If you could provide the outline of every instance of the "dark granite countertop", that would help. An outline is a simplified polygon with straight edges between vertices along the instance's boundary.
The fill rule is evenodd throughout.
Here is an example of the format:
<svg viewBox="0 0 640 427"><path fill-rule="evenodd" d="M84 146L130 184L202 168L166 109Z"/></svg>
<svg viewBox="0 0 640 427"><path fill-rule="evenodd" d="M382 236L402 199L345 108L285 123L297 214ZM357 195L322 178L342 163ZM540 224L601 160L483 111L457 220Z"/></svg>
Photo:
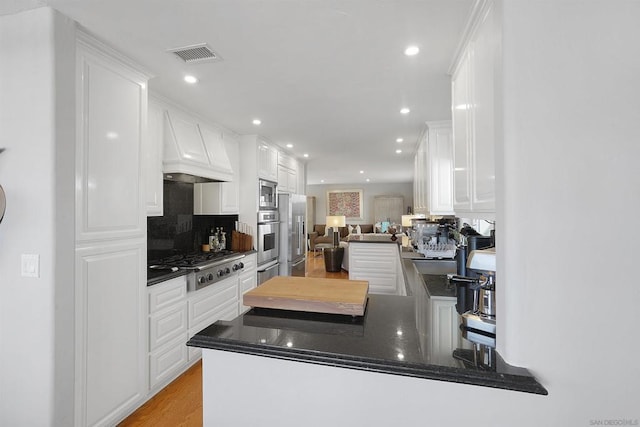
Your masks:
<svg viewBox="0 0 640 427"><path fill-rule="evenodd" d="M431 297L439 297L456 298L456 291L455 287L450 287L446 275L420 274L424 282L428 292Z"/></svg>
<svg viewBox="0 0 640 427"><path fill-rule="evenodd" d="M231 321L218 321L198 333L188 342L189 346L228 351L296 361L420 378L477 385L547 395L546 391L526 369L509 366L491 349L493 363L490 367L474 364L474 350L457 349L449 359L438 364L428 364L424 350L429 344L420 341L424 335L419 334L416 327L416 303L422 303L411 297L369 294L365 316L358 317L254 308Z"/></svg>
<svg viewBox="0 0 640 427"><path fill-rule="evenodd" d="M151 286L177 277L183 276L189 273L189 271L185 270L172 271L168 270L159 270L151 269L147 268L147 286Z"/></svg>
<svg viewBox="0 0 640 427"><path fill-rule="evenodd" d="M147 286L151 286L168 280L188 274L190 270L180 270L176 271L151 269L147 268ZM249 250L251 251L242 252L245 256L258 252L255 250Z"/></svg>

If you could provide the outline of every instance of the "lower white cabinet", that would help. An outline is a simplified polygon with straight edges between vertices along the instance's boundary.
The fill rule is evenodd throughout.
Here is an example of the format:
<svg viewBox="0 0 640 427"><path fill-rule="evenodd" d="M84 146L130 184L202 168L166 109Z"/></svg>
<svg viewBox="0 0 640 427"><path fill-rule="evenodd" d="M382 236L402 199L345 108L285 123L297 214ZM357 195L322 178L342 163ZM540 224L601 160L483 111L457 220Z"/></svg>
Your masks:
<svg viewBox="0 0 640 427"><path fill-rule="evenodd" d="M149 354L149 381L150 389L154 389L159 385L163 385L174 378L184 370L188 361L188 348L185 344L188 338L185 330L185 332L156 351Z"/></svg>
<svg viewBox="0 0 640 427"><path fill-rule="evenodd" d="M365 280L369 281L369 293L400 295L406 295L402 270L399 253L398 245L394 243L355 243L351 242L348 247L349 275L349 280Z"/></svg>
<svg viewBox="0 0 640 427"><path fill-rule="evenodd" d="M148 307L148 324L149 336L147 348L149 371L148 398L181 374L192 364L200 358L201 352L200 348L189 347L185 344L195 334L218 320L231 320L237 317L241 304L241 293L256 286L256 254L250 254L242 260L245 266L241 274L235 274L221 281L194 292L187 293L186 275L147 287Z"/></svg>
<svg viewBox="0 0 640 427"><path fill-rule="evenodd" d="M424 320L426 322L428 341L427 340L428 350L426 354L428 362L437 365L444 365L457 366L452 356L453 351L461 346L460 329L459 330L460 318L456 310L456 299L447 297L432 297L427 290L426 295L425 313Z"/></svg>
<svg viewBox="0 0 640 427"><path fill-rule="evenodd" d="M203 329L218 320L231 320L238 316L238 275L233 275L221 281L189 294L188 303L188 307L189 317L188 322L189 326L188 335L190 338ZM189 350L189 362L200 358L201 352L199 348Z"/></svg>
<svg viewBox="0 0 640 427"><path fill-rule="evenodd" d="M243 305L243 296L244 294L257 286L257 273L256 269L257 261L257 254L254 253L243 258L244 268L239 276L238 285L238 309L239 313L242 313L251 308Z"/></svg>
<svg viewBox="0 0 640 427"><path fill-rule="evenodd" d="M182 372L185 368L188 361L188 354L186 345L188 326L188 318L186 294L187 287L185 275L148 287L149 331L148 353L149 361L149 390L157 390Z"/></svg>

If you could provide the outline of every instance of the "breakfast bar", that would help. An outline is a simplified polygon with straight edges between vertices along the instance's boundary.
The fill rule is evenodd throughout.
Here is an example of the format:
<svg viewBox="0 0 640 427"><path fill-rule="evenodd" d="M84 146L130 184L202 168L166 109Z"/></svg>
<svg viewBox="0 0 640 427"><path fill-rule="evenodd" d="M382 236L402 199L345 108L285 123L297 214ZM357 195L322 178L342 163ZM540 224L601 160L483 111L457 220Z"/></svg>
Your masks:
<svg viewBox="0 0 640 427"><path fill-rule="evenodd" d="M378 420L386 417L384 408L406 400L405 392L413 388L459 387L479 386L498 395L515 391L545 396L547 392L526 369L507 365L495 351L489 356L493 361L490 367L481 362L473 348L461 348L451 354L449 360L428 361L425 355L423 338L416 328L417 297L368 294L364 316L346 315L255 307L231 321L218 321L195 335L187 345L203 348L203 384L205 425L224 425L242 418L242 414L233 410L232 389L243 395L255 393L269 399L288 399L287 416L300 422L312 410L315 421L334 422L342 416L358 420L357 415L342 415L350 395L357 393L360 401L379 402L368 408L368 415ZM336 400L341 402L335 407L325 405ZM280 425L300 425L288 421ZM323 401L320 412L316 405Z"/></svg>

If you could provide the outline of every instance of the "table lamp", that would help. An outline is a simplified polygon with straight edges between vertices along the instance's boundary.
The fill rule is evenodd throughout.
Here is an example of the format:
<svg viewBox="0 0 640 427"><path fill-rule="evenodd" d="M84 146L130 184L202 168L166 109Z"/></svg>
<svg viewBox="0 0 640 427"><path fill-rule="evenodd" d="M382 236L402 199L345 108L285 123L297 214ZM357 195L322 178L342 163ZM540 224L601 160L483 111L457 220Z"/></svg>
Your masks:
<svg viewBox="0 0 640 427"><path fill-rule="evenodd" d="M339 227L346 227L346 218L343 214L342 216L326 216L326 226L333 228L333 243L334 247L338 247L340 238L339 235Z"/></svg>

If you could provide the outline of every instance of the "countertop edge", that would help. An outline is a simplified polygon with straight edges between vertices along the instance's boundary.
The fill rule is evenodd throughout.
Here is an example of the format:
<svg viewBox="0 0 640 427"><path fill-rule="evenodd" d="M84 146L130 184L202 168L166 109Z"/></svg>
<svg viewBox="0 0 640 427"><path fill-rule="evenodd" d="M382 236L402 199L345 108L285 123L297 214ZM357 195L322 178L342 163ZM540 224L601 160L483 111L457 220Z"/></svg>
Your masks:
<svg viewBox="0 0 640 427"><path fill-rule="evenodd" d="M260 345L252 345L226 340L222 338L208 339L197 334L187 342L187 346L246 354L314 364L411 377L433 380L466 384L543 395L548 395L548 391L529 374L525 375L498 374L494 372L476 371L462 371L456 368L434 365L418 365L401 362L395 363L385 360L366 359L331 353L313 352L296 349L283 349ZM517 368L527 372L525 368Z"/></svg>

